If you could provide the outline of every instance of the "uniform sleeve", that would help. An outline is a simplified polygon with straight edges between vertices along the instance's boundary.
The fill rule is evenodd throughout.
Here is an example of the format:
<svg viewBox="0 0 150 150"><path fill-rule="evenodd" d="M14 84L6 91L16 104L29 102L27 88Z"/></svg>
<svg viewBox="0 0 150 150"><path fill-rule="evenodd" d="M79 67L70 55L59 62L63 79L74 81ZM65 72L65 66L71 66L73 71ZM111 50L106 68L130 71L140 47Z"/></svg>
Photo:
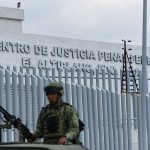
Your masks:
<svg viewBox="0 0 150 150"><path fill-rule="evenodd" d="M71 106L67 106L66 112L67 110L68 129L67 133L64 135L71 140L77 137L78 137L79 133L79 125L78 118L79 120L78 114L75 108Z"/></svg>
<svg viewBox="0 0 150 150"><path fill-rule="evenodd" d="M37 123L36 127L35 134L37 138L42 138L43 136L43 121L42 117L43 115L44 109L43 107L38 117Z"/></svg>

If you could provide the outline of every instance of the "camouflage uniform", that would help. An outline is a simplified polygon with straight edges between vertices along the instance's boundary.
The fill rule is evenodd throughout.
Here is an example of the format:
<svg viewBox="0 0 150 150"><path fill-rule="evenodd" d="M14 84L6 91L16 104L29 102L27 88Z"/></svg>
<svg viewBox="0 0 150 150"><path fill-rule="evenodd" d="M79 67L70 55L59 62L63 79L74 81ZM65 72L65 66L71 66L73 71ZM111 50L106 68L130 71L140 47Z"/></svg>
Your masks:
<svg viewBox="0 0 150 150"><path fill-rule="evenodd" d="M39 138L44 138L44 143L55 144L57 144L58 140L62 137L67 137L68 141L68 144L71 144L73 140L78 138L79 133L79 129L78 116L76 109L71 105L66 105L66 103L62 102L61 103L59 106L51 106L49 103L47 106L43 107L39 115L37 123L37 127L35 133L35 135ZM50 122L49 120L50 117ZM53 118L55 119L52 119Z"/></svg>

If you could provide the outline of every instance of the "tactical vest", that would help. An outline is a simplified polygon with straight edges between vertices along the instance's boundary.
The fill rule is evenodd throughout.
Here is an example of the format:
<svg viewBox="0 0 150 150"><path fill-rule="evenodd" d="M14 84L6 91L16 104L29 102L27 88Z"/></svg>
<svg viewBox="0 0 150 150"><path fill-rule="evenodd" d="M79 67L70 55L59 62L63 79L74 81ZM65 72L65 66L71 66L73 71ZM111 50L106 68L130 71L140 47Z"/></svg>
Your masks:
<svg viewBox="0 0 150 150"><path fill-rule="evenodd" d="M43 128L44 134L43 132L44 138L44 143L52 143L56 144L61 137L65 136L65 134L67 131L67 121L66 123L67 118L64 118L67 116L64 116L64 110L65 108L63 104L62 105L55 107L51 107L49 104L48 106L43 108L44 109L43 112L44 110L43 117Z"/></svg>

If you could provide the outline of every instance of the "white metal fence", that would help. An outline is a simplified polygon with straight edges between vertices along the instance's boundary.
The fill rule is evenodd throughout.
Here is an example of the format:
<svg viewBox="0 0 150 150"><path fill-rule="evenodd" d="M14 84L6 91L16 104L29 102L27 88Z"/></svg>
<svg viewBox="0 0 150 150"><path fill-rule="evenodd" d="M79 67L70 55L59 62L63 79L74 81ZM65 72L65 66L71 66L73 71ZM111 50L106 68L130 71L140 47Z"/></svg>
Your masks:
<svg viewBox="0 0 150 150"><path fill-rule="evenodd" d="M113 74L111 70L92 70L88 73L80 70L58 70L52 69L48 71L36 73L34 69L31 71L27 69L24 71L22 67L18 71L15 67L11 70L9 67L5 68L1 67L0 70L0 105L4 107L8 112L15 115L21 119L23 123L27 125L27 126L31 131L35 130L37 118L39 113L42 106L48 103L46 96L44 94L43 88L50 82L54 80L60 81L63 83L65 90L65 95L63 99L76 107L79 113L80 118L85 124L85 130L81 133L80 138L84 145L91 150L133 150L137 149L142 150L142 130L141 99L141 95L136 93L120 93L120 77L115 69ZM146 104L145 108L148 116L145 116L146 124L147 128L145 129L147 134L146 145L147 143L147 150L150 149L150 106L150 98L147 94ZM2 131L2 142L19 141L18 133L15 129L6 129ZM141 77L139 75L139 82Z"/></svg>

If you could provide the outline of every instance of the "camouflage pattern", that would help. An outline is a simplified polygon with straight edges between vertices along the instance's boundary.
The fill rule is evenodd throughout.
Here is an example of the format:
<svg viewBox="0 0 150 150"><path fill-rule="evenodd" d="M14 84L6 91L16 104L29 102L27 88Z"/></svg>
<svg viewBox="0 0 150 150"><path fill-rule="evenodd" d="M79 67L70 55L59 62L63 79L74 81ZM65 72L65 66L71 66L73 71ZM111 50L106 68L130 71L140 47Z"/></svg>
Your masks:
<svg viewBox="0 0 150 150"><path fill-rule="evenodd" d="M37 123L37 128L35 132L35 135L39 138L44 138L44 143L57 144L58 140L62 137L66 137L70 140L67 142L71 143L72 140L77 138L79 134L79 128L78 115L76 109L71 105L65 105L65 103L61 102L62 103L58 106L53 106L53 107L49 104L45 107L43 107L39 115ZM48 117L55 117L57 121L57 125L56 123L55 125L57 129L56 131L50 131L48 127L47 121Z"/></svg>

